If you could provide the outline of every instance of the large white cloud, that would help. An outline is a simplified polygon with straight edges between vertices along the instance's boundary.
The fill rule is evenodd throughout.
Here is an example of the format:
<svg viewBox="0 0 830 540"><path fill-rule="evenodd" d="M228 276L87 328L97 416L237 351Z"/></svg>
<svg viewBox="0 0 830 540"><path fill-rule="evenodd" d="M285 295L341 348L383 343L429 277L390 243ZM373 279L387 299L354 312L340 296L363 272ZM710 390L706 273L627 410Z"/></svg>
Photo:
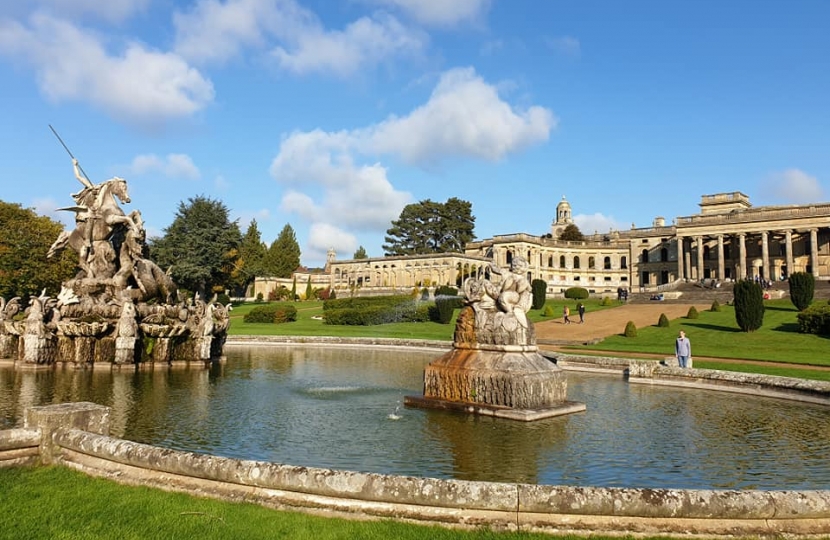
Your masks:
<svg viewBox="0 0 830 540"><path fill-rule="evenodd" d="M342 30L330 30L325 28L315 14L301 6L295 0L200 0L192 10L178 13L173 17L177 32L175 50L186 58L200 62L223 62L236 56L246 49L258 49L269 52L281 68L294 73L323 72L346 76L396 56L418 54L428 39L422 32L405 27L390 15L379 13L361 18L349 24Z"/></svg>
<svg viewBox="0 0 830 540"><path fill-rule="evenodd" d="M556 122L551 110L537 106L519 111L501 98L495 85L488 84L470 68L446 71L425 104L402 117L391 117L377 124L354 130L295 132L285 137L271 166L271 175L280 183L292 187L282 198L281 210L314 224L335 227L345 235L357 230L376 233L385 231L412 199L409 193L396 190L388 178L388 168L376 161L379 156L387 155L407 163L428 167L443 160L462 157L495 161L547 139Z"/></svg>
<svg viewBox="0 0 830 540"><path fill-rule="evenodd" d="M823 201L826 195L818 179L798 169L791 169L771 174L761 185L762 195L773 202L799 204Z"/></svg>
<svg viewBox="0 0 830 540"><path fill-rule="evenodd" d="M41 91L53 101L82 101L104 110L113 117L130 122L150 126L172 119L192 115L207 106L214 98L213 85L199 71L190 66L178 55L151 50L138 43L127 43L120 54L110 54L99 37L72 24L39 12L32 15L28 25L13 21L0 21L0 53L28 63L35 69Z"/></svg>
<svg viewBox="0 0 830 540"><path fill-rule="evenodd" d="M460 68L446 71L441 77L428 102L402 118L393 117L366 130L361 136L365 138L364 144L368 151L398 155L408 163L426 165L444 157L463 155L496 162L511 153L546 140L557 121L551 111L538 105L520 111L501 99L496 86L488 84L470 68Z"/></svg>
<svg viewBox="0 0 830 540"><path fill-rule="evenodd" d="M575 223L584 235L590 235L596 233L603 234L612 231L619 231L629 229L625 225L619 222L612 216L606 216L600 213L592 214L580 214L573 217Z"/></svg>

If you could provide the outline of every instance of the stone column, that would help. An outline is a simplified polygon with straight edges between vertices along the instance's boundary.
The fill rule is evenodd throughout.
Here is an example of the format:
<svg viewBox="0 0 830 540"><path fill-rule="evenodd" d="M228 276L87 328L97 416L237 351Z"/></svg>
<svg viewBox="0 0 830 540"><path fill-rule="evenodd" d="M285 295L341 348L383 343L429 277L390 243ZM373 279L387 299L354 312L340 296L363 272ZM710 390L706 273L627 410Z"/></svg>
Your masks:
<svg viewBox="0 0 830 540"><path fill-rule="evenodd" d="M818 261L818 254L819 250L818 241L818 231L815 227L810 230L811 261L812 273L815 278L818 278L819 274Z"/></svg>
<svg viewBox="0 0 830 540"><path fill-rule="evenodd" d="M747 275L746 262L747 257L746 250L746 234L741 232L738 236L739 242L739 250L738 273L738 279L746 279Z"/></svg>
<svg viewBox="0 0 830 540"><path fill-rule="evenodd" d="M717 237L718 247L718 260L717 279L722 282L725 278L725 273L724 248L723 235L719 234Z"/></svg>
<svg viewBox="0 0 830 540"><path fill-rule="evenodd" d="M768 280L773 281L774 277L771 270L769 258L768 237L768 232L764 230L761 234L762 248L762 262L763 268L764 278Z"/></svg>
<svg viewBox="0 0 830 540"><path fill-rule="evenodd" d="M794 262L792 248L792 230L785 230L786 255L787 273L787 279L794 271Z"/></svg>
<svg viewBox="0 0 830 540"><path fill-rule="evenodd" d="M677 235L677 252L678 274L678 279L685 280L684 263L684 237Z"/></svg>
<svg viewBox="0 0 830 540"><path fill-rule="evenodd" d="M703 247L703 237L698 235L695 239L697 251L697 280L699 281L703 279L704 273Z"/></svg>

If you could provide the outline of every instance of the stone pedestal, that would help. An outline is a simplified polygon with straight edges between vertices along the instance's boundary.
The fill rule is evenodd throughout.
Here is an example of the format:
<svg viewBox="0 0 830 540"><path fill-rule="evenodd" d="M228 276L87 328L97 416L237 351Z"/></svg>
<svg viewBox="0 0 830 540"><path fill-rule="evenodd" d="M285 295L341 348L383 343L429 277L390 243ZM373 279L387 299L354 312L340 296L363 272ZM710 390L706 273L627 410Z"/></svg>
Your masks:
<svg viewBox="0 0 830 540"><path fill-rule="evenodd" d="M77 402L54 405L30 407L26 409L24 417L24 428L40 430L41 434L40 453L45 464L52 463L56 449L52 443L52 433L58 428L78 429L103 435L109 435L110 423L110 408L90 402Z"/></svg>
<svg viewBox="0 0 830 540"><path fill-rule="evenodd" d="M424 397L407 396L404 404L426 408L438 408L526 421L541 419L586 410L585 404L567 401L567 378L562 369L538 353L536 347L504 347L492 346L485 349L456 348L430 363L424 371Z"/></svg>

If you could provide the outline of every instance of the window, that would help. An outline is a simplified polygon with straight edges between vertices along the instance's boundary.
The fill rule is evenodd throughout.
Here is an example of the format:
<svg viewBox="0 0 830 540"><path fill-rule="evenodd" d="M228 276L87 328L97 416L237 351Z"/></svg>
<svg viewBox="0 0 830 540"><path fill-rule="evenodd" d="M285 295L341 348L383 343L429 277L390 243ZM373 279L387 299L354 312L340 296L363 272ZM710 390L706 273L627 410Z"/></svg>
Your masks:
<svg viewBox="0 0 830 540"><path fill-rule="evenodd" d="M576 256L574 257L573 268L575 269L579 269L580 267L580 260L578 256Z"/></svg>
<svg viewBox="0 0 830 540"><path fill-rule="evenodd" d="M660 258L661 262L666 262L669 260L668 257L668 249L663 247L660 251Z"/></svg>
<svg viewBox="0 0 830 540"><path fill-rule="evenodd" d="M649 262L649 254L648 249L643 249L642 251L641 258L641 262L645 263Z"/></svg>
<svg viewBox="0 0 830 540"><path fill-rule="evenodd" d="M564 255L560 256L560 265L559 263L560 268L566 268L566 260Z"/></svg>
<svg viewBox="0 0 830 540"><path fill-rule="evenodd" d="M591 269L595 268L595 259L592 255L588 260L588 268Z"/></svg>
<svg viewBox="0 0 830 540"><path fill-rule="evenodd" d="M603 268L606 270L610 270L611 268L611 259L609 256L605 256L607 257L604 257Z"/></svg>
<svg viewBox="0 0 830 540"><path fill-rule="evenodd" d="M548 261L548 267L552 267L554 266L553 261L553 256L549 256Z"/></svg>
<svg viewBox="0 0 830 540"><path fill-rule="evenodd" d="M627 258L626 256L622 256L620 260L621 264L621 269L627 269Z"/></svg>

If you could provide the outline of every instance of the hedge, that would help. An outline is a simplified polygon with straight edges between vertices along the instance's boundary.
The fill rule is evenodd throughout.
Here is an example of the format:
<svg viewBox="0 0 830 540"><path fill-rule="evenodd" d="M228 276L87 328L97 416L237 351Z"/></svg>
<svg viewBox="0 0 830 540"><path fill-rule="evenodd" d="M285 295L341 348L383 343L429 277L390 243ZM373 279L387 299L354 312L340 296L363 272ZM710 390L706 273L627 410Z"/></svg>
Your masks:
<svg viewBox="0 0 830 540"><path fill-rule="evenodd" d="M564 294L565 298L572 299L585 299L589 298L589 292L587 289L580 287L572 287L565 290Z"/></svg>
<svg viewBox="0 0 830 540"><path fill-rule="evenodd" d="M267 304L260 306L256 306L244 316L243 321L246 323L280 323L296 321L297 317L297 310L293 305L287 304Z"/></svg>

